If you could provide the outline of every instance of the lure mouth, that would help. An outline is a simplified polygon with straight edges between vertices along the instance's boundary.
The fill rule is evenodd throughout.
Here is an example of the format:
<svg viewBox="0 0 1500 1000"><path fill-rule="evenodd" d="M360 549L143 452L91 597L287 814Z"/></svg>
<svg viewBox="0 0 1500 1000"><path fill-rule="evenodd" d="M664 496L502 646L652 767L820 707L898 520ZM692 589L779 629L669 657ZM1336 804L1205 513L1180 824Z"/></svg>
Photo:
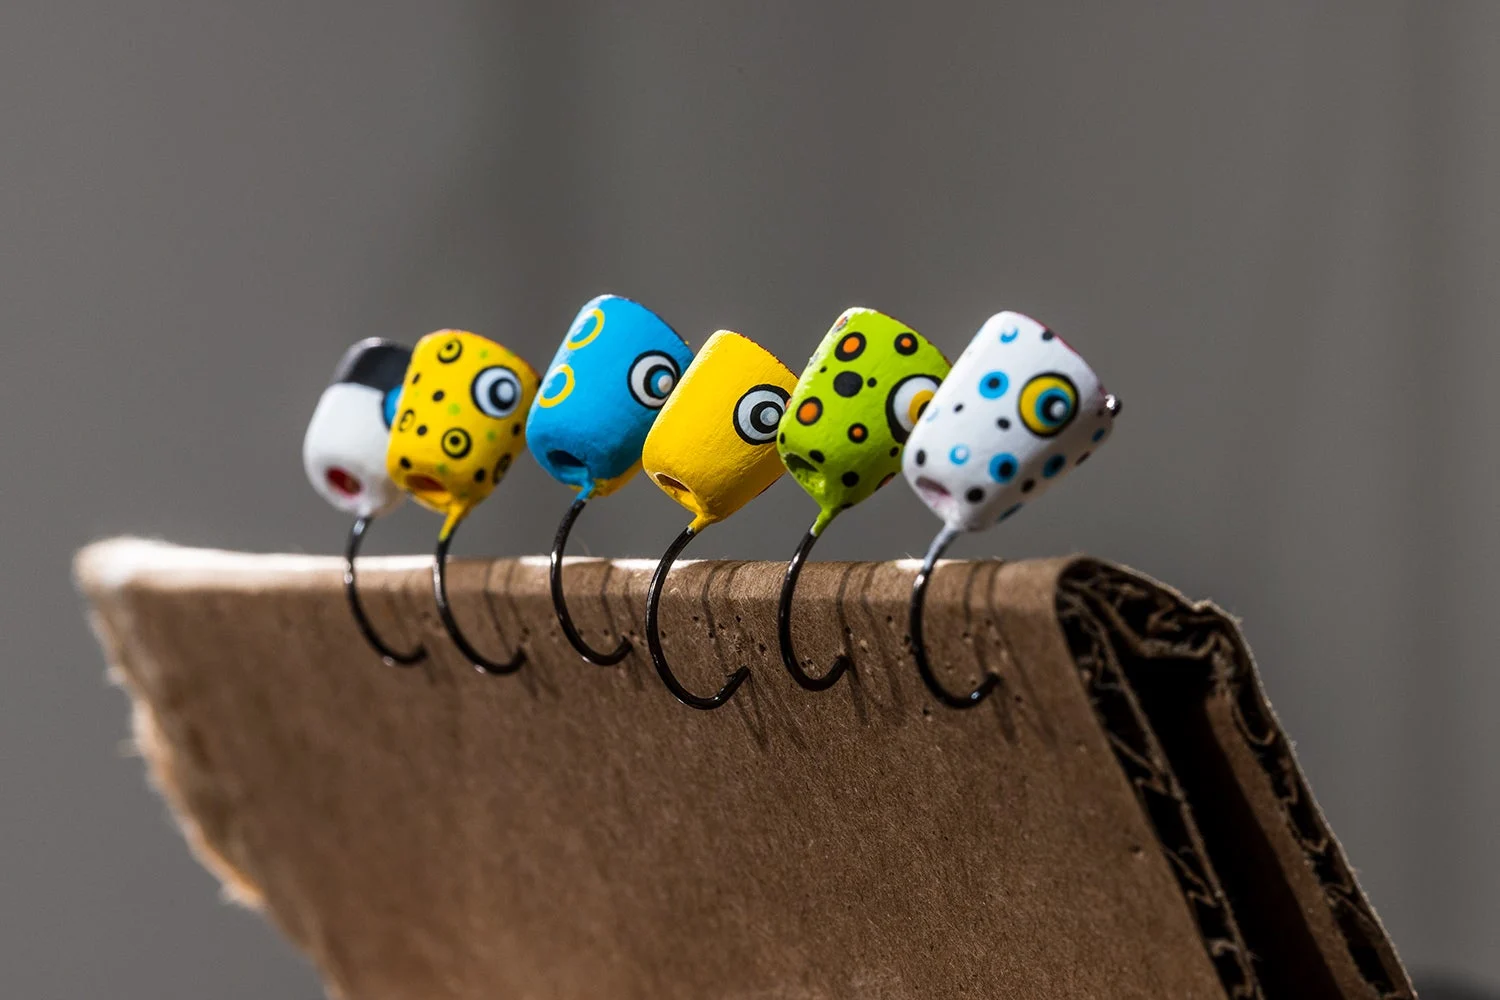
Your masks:
<svg viewBox="0 0 1500 1000"><path fill-rule="evenodd" d="M585 463L573 454L564 450L557 449L548 451L546 455L548 462L562 470L580 470L585 468Z"/></svg>
<svg viewBox="0 0 1500 1000"><path fill-rule="evenodd" d="M363 486L360 480L343 468L337 467L332 467L325 472L325 482L337 493L345 497L352 498L357 496L363 491Z"/></svg>
<svg viewBox="0 0 1500 1000"><path fill-rule="evenodd" d="M817 467L807 460L800 456L795 454L785 454L784 461L789 471L793 473L802 472L818 472Z"/></svg>
<svg viewBox="0 0 1500 1000"><path fill-rule="evenodd" d="M431 476L417 474L406 476L405 483L407 490L415 494L430 494L444 492L444 485Z"/></svg>
<svg viewBox="0 0 1500 1000"><path fill-rule="evenodd" d="M915 483L915 488L924 499L933 502L952 498L950 491L940 483L926 476L919 476Z"/></svg>

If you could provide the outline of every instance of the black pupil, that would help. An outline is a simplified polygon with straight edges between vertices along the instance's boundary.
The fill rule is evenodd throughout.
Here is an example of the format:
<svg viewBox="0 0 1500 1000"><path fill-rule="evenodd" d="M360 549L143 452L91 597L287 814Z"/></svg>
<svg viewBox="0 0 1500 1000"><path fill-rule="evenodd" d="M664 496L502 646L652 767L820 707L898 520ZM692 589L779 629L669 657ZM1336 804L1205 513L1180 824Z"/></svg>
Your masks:
<svg viewBox="0 0 1500 1000"><path fill-rule="evenodd" d="M766 431L774 430L778 426L781 413L780 408L777 404L767 402L756 405L752 411L752 423L757 430Z"/></svg>
<svg viewBox="0 0 1500 1000"><path fill-rule="evenodd" d="M1055 421L1063 419L1066 415L1068 408L1067 401L1059 397L1048 401L1045 407L1045 414L1048 419Z"/></svg>
<svg viewBox="0 0 1500 1000"><path fill-rule="evenodd" d="M1000 471L1002 476L1008 478L1014 475L1015 471L1015 466L1013 462L1006 461L1001 464Z"/></svg>
<svg viewBox="0 0 1500 1000"><path fill-rule="evenodd" d="M997 389L999 384L999 380L995 378L988 379L988 384L989 388L993 389Z"/></svg>

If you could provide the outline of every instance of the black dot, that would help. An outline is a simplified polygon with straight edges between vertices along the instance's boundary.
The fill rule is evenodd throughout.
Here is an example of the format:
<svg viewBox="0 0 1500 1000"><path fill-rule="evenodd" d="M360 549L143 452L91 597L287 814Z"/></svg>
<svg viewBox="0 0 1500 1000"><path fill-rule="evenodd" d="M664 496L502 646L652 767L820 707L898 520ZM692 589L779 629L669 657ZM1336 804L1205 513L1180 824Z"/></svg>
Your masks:
<svg viewBox="0 0 1500 1000"><path fill-rule="evenodd" d="M1010 427L1010 419L1002 417L997 420L997 426L1003 430L1008 430Z"/></svg>
<svg viewBox="0 0 1500 1000"><path fill-rule="evenodd" d="M1083 464L1087 459L1091 453L1089 452L1085 452L1080 455L1076 461L1076 464L1079 465Z"/></svg>
<svg viewBox="0 0 1500 1000"><path fill-rule="evenodd" d="M820 373L826 373L828 369L826 365L825 365L819 368Z"/></svg>
<svg viewBox="0 0 1500 1000"><path fill-rule="evenodd" d="M899 453L900 449L899 446L895 446L890 449L889 454L892 457L896 457Z"/></svg>
<svg viewBox="0 0 1500 1000"><path fill-rule="evenodd" d="M786 436L784 432L779 434L779 443L784 445L786 442Z"/></svg>
<svg viewBox="0 0 1500 1000"><path fill-rule="evenodd" d="M955 413L962 411L964 407L964 403L957 403L953 408Z"/></svg>
<svg viewBox="0 0 1500 1000"><path fill-rule="evenodd" d="M519 435L522 431L522 425L518 423L513 425L512 431L513 436Z"/></svg>
<svg viewBox="0 0 1500 1000"><path fill-rule="evenodd" d="M877 381L875 377L869 377L866 382L867 386L872 388L877 385Z"/></svg>
<svg viewBox="0 0 1500 1000"><path fill-rule="evenodd" d="M432 398L434 402L441 402L445 397L445 392L442 390L436 390L433 395Z"/></svg>
<svg viewBox="0 0 1500 1000"><path fill-rule="evenodd" d="M919 466L925 465L926 457L925 450L919 449L915 455L915 464Z"/></svg>
<svg viewBox="0 0 1500 1000"><path fill-rule="evenodd" d="M419 425L416 430L417 436L424 436L428 433L428 429L426 425Z"/></svg>
<svg viewBox="0 0 1500 1000"><path fill-rule="evenodd" d="M809 452L809 456L814 462L821 463L825 460L825 457L821 451L816 449Z"/></svg>
<svg viewBox="0 0 1500 1000"><path fill-rule="evenodd" d="M858 473L853 471L848 471L843 474L841 478L843 485L851 488L858 484L860 478Z"/></svg>
<svg viewBox="0 0 1500 1000"><path fill-rule="evenodd" d="M419 382L422 374L418 372L413 374L411 381L411 384L415 385Z"/></svg>
<svg viewBox="0 0 1500 1000"><path fill-rule="evenodd" d="M1055 333L1049 329L1044 329L1041 336L1044 341L1049 341L1055 337Z"/></svg>
<svg viewBox="0 0 1500 1000"><path fill-rule="evenodd" d="M852 397L859 392L863 384L862 377L851 371L838 373L833 382L834 389L841 397Z"/></svg>
<svg viewBox="0 0 1500 1000"><path fill-rule="evenodd" d="M409 469L412 467L409 458L402 457L399 461L401 468L405 469Z"/></svg>
<svg viewBox="0 0 1500 1000"><path fill-rule="evenodd" d="M474 482L483 483L486 477L486 470L480 468L474 474Z"/></svg>
<svg viewBox="0 0 1500 1000"><path fill-rule="evenodd" d="M966 499L971 503L978 503L982 501L984 497L984 492L981 488L975 487L968 490L965 495Z"/></svg>
<svg viewBox="0 0 1500 1000"><path fill-rule="evenodd" d="M1034 489L1035 483L1034 479L1029 479L1023 482L1021 489L1023 493L1029 493Z"/></svg>
<svg viewBox="0 0 1500 1000"><path fill-rule="evenodd" d="M846 510L852 507L854 505L851 503L845 503L840 506L839 510Z"/></svg>

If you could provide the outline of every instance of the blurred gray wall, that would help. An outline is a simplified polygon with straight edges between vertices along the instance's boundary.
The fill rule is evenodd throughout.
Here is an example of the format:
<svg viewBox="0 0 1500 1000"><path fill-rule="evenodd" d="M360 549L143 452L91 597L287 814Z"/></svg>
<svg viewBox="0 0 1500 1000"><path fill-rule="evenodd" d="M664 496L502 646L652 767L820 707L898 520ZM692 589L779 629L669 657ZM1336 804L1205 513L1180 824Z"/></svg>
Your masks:
<svg viewBox="0 0 1500 1000"><path fill-rule="evenodd" d="M126 754L126 700L108 686L67 575L73 549L118 531L249 550L334 551L346 526L303 482L298 451L303 425L337 355L354 338L463 326L503 339L543 366L579 304L603 289L644 299L697 343L719 326L753 335L797 368L836 314L853 302L893 311L955 354L990 312L1015 307L1045 319L1089 357L1127 404L1115 442L1042 505L955 553L1017 557L1085 550L1129 563L1240 614L1318 794L1410 965L1500 983L1500 727L1495 724L1500 481L1494 272L1500 247L1500 7L1485 3L665 3L603 5L259 0L10 0L0 16L0 283L0 636L0 980L8 997L185 1000L316 996L312 973L262 922L221 903ZM474 555L541 552L567 495L527 462L465 530L459 547ZM877 559L921 551L936 524L902 487L841 518L819 556ZM579 553L657 555L684 520L667 498L639 482L580 526ZM786 481L702 542L696 554L785 559L813 508ZM408 508L375 533L371 551L426 550L436 521Z"/></svg>

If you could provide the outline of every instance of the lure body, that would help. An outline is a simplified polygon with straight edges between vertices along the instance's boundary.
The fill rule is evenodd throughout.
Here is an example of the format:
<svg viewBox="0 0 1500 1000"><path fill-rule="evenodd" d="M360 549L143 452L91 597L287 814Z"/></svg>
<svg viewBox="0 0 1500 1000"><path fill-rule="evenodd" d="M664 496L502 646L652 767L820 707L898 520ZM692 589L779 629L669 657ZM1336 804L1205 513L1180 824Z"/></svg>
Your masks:
<svg viewBox="0 0 1500 1000"><path fill-rule="evenodd" d="M910 436L903 457L903 473L924 503L953 531L978 531L1006 518L1041 495L1091 454L1110 435L1116 408L1092 368L1056 334L1028 316L1005 311L989 318L959 358Z"/></svg>
<svg viewBox="0 0 1500 1000"><path fill-rule="evenodd" d="M341 359L310 420L303 442L303 467L313 488L335 508L359 518L374 518L390 511L403 501L405 493L387 474L385 458L388 437L412 351L405 346L371 337L350 347Z"/></svg>
<svg viewBox="0 0 1500 1000"><path fill-rule="evenodd" d="M472 508L487 498L524 447L525 417L538 388L538 376L528 363L499 344L467 331L441 330L425 337L417 343L396 411L386 457L387 473L422 505L447 516L439 539L447 537Z"/></svg>
<svg viewBox="0 0 1500 1000"><path fill-rule="evenodd" d="M693 357L691 349L666 322L638 302L607 294L588 302L576 317L543 378L529 414L526 430L527 444L536 460L553 478L580 491L583 496L605 496L627 483L639 468L643 445L653 424Z"/></svg>
<svg viewBox="0 0 1500 1000"><path fill-rule="evenodd" d="M900 472L902 448L950 368L942 353L901 321L871 309L853 307L841 315L814 352L793 391L778 433L778 453L792 476L821 507L812 531L818 535L840 511L863 501Z"/></svg>
<svg viewBox="0 0 1500 1000"><path fill-rule="evenodd" d="M729 516L773 484L784 470L774 446L780 422L797 379L774 355L747 338L730 331L718 331L704 344L662 409L646 439L641 460L646 473L657 486L695 515L691 527L694 532Z"/></svg>

